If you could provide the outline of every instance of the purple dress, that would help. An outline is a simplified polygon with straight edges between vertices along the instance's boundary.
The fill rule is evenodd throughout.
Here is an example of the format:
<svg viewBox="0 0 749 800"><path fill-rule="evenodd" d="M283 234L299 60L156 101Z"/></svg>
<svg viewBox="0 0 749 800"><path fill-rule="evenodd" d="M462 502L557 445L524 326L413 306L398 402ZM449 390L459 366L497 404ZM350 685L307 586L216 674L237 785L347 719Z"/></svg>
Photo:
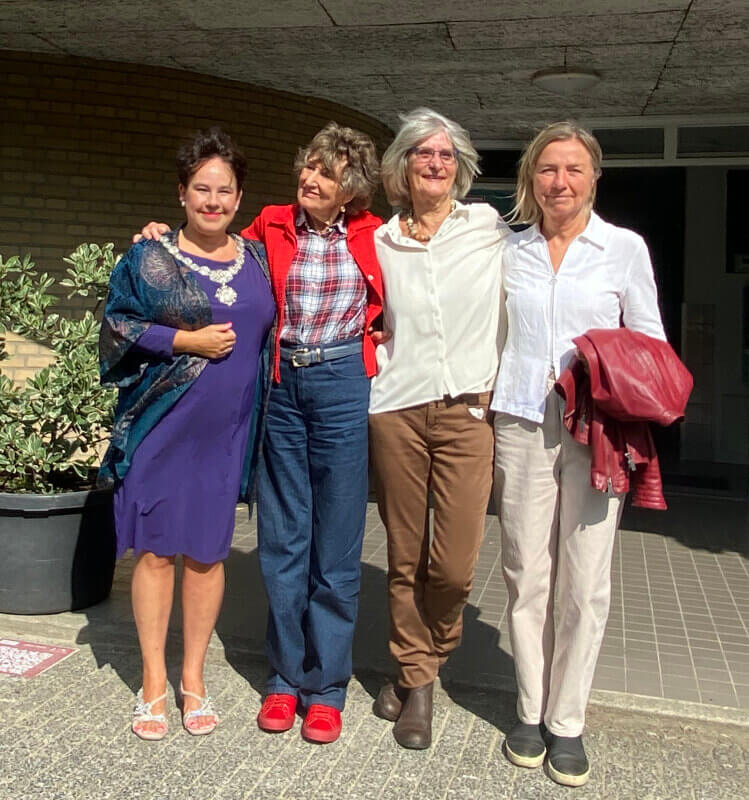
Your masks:
<svg viewBox="0 0 749 800"><path fill-rule="evenodd" d="M198 273L192 273L209 298L214 324L231 321L237 338L231 355L209 362L201 374L136 448L128 473L115 489L114 503L118 558L130 547L165 557L181 553L201 563L212 563L225 559L229 553L253 406L259 355L275 314L275 306L268 281L252 255L246 251L243 267L229 284L238 294L233 306L222 305L214 297L218 285ZM154 324L140 337L136 346L156 358L171 358L174 329ZM227 267L229 262L217 262L191 255L193 262L215 269Z"/></svg>

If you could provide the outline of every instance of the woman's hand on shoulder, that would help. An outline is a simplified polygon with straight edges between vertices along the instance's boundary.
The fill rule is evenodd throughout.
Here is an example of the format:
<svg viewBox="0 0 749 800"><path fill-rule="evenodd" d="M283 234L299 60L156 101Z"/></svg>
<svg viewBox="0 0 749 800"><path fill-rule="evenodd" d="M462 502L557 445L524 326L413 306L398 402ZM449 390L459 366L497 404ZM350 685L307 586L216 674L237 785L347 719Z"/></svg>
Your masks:
<svg viewBox="0 0 749 800"><path fill-rule="evenodd" d="M174 354L187 353L214 360L222 358L230 354L236 341L236 335L232 329L232 322L217 324L212 324L193 331L179 330L174 334L173 349Z"/></svg>
<svg viewBox="0 0 749 800"><path fill-rule="evenodd" d="M144 226L139 234L133 235L132 242L136 243L143 239L159 241L161 234L171 231L170 226L165 223L151 221Z"/></svg>

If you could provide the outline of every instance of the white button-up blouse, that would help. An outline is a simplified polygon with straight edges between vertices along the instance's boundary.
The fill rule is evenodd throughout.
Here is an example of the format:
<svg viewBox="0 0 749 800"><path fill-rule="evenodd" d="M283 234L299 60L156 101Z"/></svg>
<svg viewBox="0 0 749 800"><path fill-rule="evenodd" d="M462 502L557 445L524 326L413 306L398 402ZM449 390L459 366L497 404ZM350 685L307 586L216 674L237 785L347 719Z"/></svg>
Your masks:
<svg viewBox="0 0 749 800"><path fill-rule="evenodd" d="M614 226L592 213L586 229L572 241L556 274L553 270L546 241L537 224L509 237L503 253L503 286L505 298L507 336L490 408L537 422L543 422L549 374L560 375L576 352L572 339L593 328L617 328L621 325L665 341L650 257L643 239L632 231Z"/></svg>
<svg viewBox="0 0 749 800"><path fill-rule="evenodd" d="M456 204L456 208L443 222L435 236L425 244L402 234L397 214L376 231L375 244L385 286L384 327L393 334L391 339L377 348L377 376L373 379L370 400L370 414L391 411L466 393L476 393L491 390L496 374L499 348L498 334L501 282L501 245L511 231L489 204Z"/></svg>

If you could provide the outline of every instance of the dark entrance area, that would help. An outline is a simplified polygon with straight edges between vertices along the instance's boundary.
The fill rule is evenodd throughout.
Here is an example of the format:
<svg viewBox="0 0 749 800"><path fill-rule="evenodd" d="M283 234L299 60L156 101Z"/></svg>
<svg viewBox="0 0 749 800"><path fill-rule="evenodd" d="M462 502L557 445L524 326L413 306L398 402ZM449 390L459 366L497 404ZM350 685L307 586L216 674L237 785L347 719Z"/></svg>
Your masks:
<svg viewBox="0 0 749 800"><path fill-rule="evenodd" d="M681 343L681 307L683 298L685 175L684 168L616 168L606 167L599 181L596 208L602 218L616 225L634 230L645 239L651 254L659 296L659 301L668 340L679 354ZM651 427L664 470L675 470L679 462L680 435L678 425L667 428Z"/></svg>
<svg viewBox="0 0 749 800"><path fill-rule="evenodd" d="M685 179L685 170L681 168L616 168L606 167L599 181L596 208L601 217L614 224L634 230L644 238L649 248L654 267L659 294L659 300L668 339L676 351L680 351L681 329L681 306L683 298Z"/></svg>

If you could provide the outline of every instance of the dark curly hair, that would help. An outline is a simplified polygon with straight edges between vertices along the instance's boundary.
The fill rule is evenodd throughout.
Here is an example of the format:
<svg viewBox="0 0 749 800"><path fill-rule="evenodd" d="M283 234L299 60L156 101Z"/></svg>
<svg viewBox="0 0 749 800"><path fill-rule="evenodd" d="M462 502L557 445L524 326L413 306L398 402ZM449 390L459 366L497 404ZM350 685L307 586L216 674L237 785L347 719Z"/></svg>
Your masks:
<svg viewBox="0 0 749 800"><path fill-rule="evenodd" d="M219 157L231 167L237 182L238 190L242 188L248 169L247 162L242 152L228 135L219 126L214 126L206 131L197 131L192 138L181 146L177 154L176 161L177 172L179 181L182 186L187 186L191 177L202 165L206 161L214 157Z"/></svg>

